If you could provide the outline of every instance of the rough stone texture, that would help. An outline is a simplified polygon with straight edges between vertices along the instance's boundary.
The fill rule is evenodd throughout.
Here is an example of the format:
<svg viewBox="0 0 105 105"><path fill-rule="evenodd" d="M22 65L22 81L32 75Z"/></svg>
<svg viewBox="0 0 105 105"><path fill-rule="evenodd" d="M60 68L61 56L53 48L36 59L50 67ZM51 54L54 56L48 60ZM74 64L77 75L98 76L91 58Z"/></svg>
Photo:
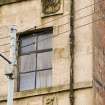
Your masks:
<svg viewBox="0 0 105 105"><path fill-rule="evenodd" d="M91 89L86 89L82 90L79 90L75 92L75 101L74 105L96 105L94 104L93 103L93 94L92 96L93 90ZM98 105L99 105L99 104L98 103Z"/></svg>
<svg viewBox="0 0 105 105"><path fill-rule="evenodd" d="M105 105L105 1L102 1L96 5L95 6L95 12L98 11L94 16L94 20L100 19L100 21L95 22L94 27L94 85L95 91L94 89L95 97L95 105ZM99 2L99 0L95 0L95 2Z"/></svg>

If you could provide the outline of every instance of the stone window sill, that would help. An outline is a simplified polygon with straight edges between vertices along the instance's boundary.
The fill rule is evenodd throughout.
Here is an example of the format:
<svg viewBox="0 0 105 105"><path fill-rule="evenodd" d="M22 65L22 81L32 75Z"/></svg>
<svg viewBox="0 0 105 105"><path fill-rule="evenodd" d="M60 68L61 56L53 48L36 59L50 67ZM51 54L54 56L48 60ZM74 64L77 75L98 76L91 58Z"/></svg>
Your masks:
<svg viewBox="0 0 105 105"><path fill-rule="evenodd" d="M0 6L1 6L14 3L18 2L27 1L29 0L0 0Z"/></svg>
<svg viewBox="0 0 105 105"><path fill-rule="evenodd" d="M28 90L20 92L15 92L14 95L14 99L16 100L25 98L30 97L38 96L42 95L51 94L55 93L66 92L70 90L69 86L71 85L67 84L68 85L62 85L54 87L44 88L30 90L26 91ZM92 81L88 81L86 82L75 83L74 86L74 90L77 91L81 89L85 89L92 88ZM0 102L6 101L7 100L7 96L1 96L0 98Z"/></svg>
<svg viewBox="0 0 105 105"><path fill-rule="evenodd" d="M29 90L19 92L15 92L14 97L14 99L21 99L29 97L38 96L47 94L51 93L49 94L54 93L56 93L64 91L68 91L69 89L69 85L61 85L63 86L52 87L44 88ZM1 98L0 96L0 102L8 100L7 99L7 97L6 96L2 96Z"/></svg>

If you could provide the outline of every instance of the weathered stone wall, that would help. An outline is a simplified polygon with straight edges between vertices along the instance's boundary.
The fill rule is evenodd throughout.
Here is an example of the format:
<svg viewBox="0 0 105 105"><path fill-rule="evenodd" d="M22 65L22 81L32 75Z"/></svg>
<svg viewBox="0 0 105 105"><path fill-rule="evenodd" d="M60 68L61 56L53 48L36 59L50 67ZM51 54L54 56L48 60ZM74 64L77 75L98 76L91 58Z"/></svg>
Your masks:
<svg viewBox="0 0 105 105"><path fill-rule="evenodd" d="M75 52L74 69L74 79L75 83L81 82L92 81L92 77L93 63L93 58L92 60L93 54L93 33L92 28L93 24L91 23L92 21L92 16L94 5L91 5L94 3L93 0L88 0L90 1L84 0L78 0L78 2L76 2L76 0L75 1L75 12L76 10L75 15ZM92 6L89 6L90 5Z"/></svg>
<svg viewBox="0 0 105 105"><path fill-rule="evenodd" d="M28 1L17 2L19 3L14 3L7 5L1 6L0 9L0 33L1 31L0 37L8 36L10 32L9 33L9 29L12 25L16 25L17 27L17 32L22 32L28 29L35 27L40 28L52 26L54 27L54 35L58 35L57 37L53 38L52 37L53 43L53 75L52 79L53 81L52 86L56 86L69 84L69 78L70 72L69 68L70 66L69 47L69 36L70 32L69 23L70 16L69 11L70 13L70 8L69 6L70 2L69 0L65 1L62 0L62 8L60 11L60 13L58 13L52 16L43 17L41 9L41 0L26 0ZM0 58L3 62L1 63L0 64L1 65L0 74L1 79L0 79L2 87L0 87L0 96L7 95L7 80L5 76L4 75L5 66L6 62L5 62ZM0 50L3 52L8 51L10 47L9 45L5 45L7 46L0 47ZM10 38L7 39L2 39L0 42L0 44L10 43ZM5 53L4 54L5 56L9 58L9 52Z"/></svg>
<svg viewBox="0 0 105 105"><path fill-rule="evenodd" d="M75 101L74 105L96 105L94 104L93 103L93 89L89 88L87 89L79 90L75 91Z"/></svg>
<svg viewBox="0 0 105 105"><path fill-rule="evenodd" d="M16 93L14 96L15 100L14 98L14 105L62 105L67 104L65 105L70 105L69 98L69 91L67 87L63 87L62 90L60 86L59 88L61 89L56 88L42 89L37 90L33 90L21 92ZM6 98L6 97L1 100L0 98L0 105L6 105L6 101L5 103Z"/></svg>
<svg viewBox="0 0 105 105"><path fill-rule="evenodd" d="M34 93L36 93L36 91L32 91L31 95L31 96L28 97L28 93L26 91L21 93L17 93L16 97L18 97L14 102L15 105L44 105L43 101L45 96L49 96L49 94L58 96L57 97L57 105L70 105L69 98L69 87L66 89L62 89L62 85L69 85L70 81L70 53L69 48L70 41L69 43L70 25L70 0L62 0L62 8L59 13L56 14L52 16L43 16L42 12L41 11L41 0L29 0L25 1L24 1L7 5L3 6L0 7L0 37L4 36L9 35L9 29L11 25L15 24L17 27L18 32L22 32L35 26L37 26L37 28L41 28L51 26L55 27L54 28L54 35L58 35L59 36L53 38L53 72L52 77L53 81L52 86L55 87L60 86L56 91L52 91L52 93L49 92L53 89L48 89L48 92L43 94L36 95L36 94L32 95ZM75 57L74 64L74 85L75 105L81 105L81 103L84 105L84 104L89 105L93 105L93 101L92 84L92 80L93 56L92 49L93 45L92 32L92 24L88 24L90 25L76 29L75 30L75 49L74 53ZM0 63L0 78L1 76L0 83L0 102L1 100L0 105L6 105L5 98L1 96L6 96L7 94L7 80L5 76L4 75L5 63L0 57L1 62ZM88 0L90 1L84 0L75 0L75 11L80 9L93 3L93 0ZM75 13L76 18L87 15L91 13L93 9L92 5L91 7ZM75 22L75 27L78 27L92 21L92 16L89 17L85 18L84 18ZM9 46L2 46L4 47L0 47L0 51L4 52L5 51L9 50ZM6 42L10 42L10 38L3 40L0 41L0 44L4 44ZM9 53L5 53L6 56L9 57ZM43 93L44 89L40 91ZM18 98L21 97L23 98Z"/></svg>
<svg viewBox="0 0 105 105"><path fill-rule="evenodd" d="M94 0L96 1L94 2L100 2L96 4L95 7L95 12L97 12L94 16L94 21L98 20L99 21L95 22L94 27L94 86L95 92L94 90L95 96L95 105L104 105L105 103L105 1Z"/></svg>
<svg viewBox="0 0 105 105"><path fill-rule="evenodd" d="M94 11L93 12L94 6L94 0L75 0L75 31L75 43L74 58L74 83L85 83L92 82L93 78L93 33L92 26L93 28L92 19L92 15ZM92 86L91 88L85 89L84 88L80 90L75 90L75 105L94 105L93 102L93 93Z"/></svg>

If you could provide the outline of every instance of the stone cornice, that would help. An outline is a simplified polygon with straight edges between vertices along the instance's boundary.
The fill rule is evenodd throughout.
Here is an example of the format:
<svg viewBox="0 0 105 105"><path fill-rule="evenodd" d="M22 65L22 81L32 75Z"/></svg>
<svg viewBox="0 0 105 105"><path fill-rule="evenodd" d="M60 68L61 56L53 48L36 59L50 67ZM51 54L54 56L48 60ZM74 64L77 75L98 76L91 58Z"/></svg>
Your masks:
<svg viewBox="0 0 105 105"><path fill-rule="evenodd" d="M29 0L0 0L0 6L6 5L18 2L27 1Z"/></svg>

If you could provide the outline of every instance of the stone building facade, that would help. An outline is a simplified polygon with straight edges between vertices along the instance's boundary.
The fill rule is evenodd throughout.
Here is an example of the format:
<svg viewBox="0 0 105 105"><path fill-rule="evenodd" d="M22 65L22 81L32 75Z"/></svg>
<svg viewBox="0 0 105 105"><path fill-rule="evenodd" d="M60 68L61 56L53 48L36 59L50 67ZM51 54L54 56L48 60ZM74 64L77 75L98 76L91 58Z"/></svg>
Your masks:
<svg viewBox="0 0 105 105"><path fill-rule="evenodd" d="M6 37L10 35L10 30L9 30L12 25L17 25L17 38L19 41L17 41L18 50L19 52L20 42L25 39L23 37L39 34L47 34L51 33L52 36L45 39L50 43L43 46L43 43L40 47L48 47L51 43L51 49L47 49L48 51L51 50L52 54L50 59L51 61L51 66L53 66L48 69L52 69L51 75L51 81L46 83L46 87L43 82L44 77L46 77L46 81L50 79L47 79L48 74L43 77L42 80L38 80L38 83L40 82L40 86L36 83L35 87L31 84L27 84L30 83L34 80L25 80L21 81L21 77L19 74L19 68L24 71L20 65L18 65L17 70L15 74L14 105L66 105L70 105L70 94L73 94L74 97L74 105L94 105L93 94L93 87L92 83L93 79L93 26L92 22L93 20L94 0L75 0L75 12L74 25L75 23L74 31L75 37L74 46L75 44L74 53L74 60L73 64L74 70L73 80L74 78L73 87L73 93L70 90L70 68L71 64L70 47L70 38L69 38L71 31L70 23L71 11L71 0L61 0L49 1L53 3L52 4L47 0L2 0L0 3L0 50L8 59L9 57L10 41L10 37ZM5 77L4 73L7 63L0 57L0 105L6 105L7 95L7 89L8 85L6 75ZM21 52L22 52L32 49L30 48L25 50L20 48ZM23 62L26 70L28 67L28 62L27 64ZM43 66L41 61L43 61L42 57L39 58L42 59L39 63L40 66ZM32 79L32 74L31 77L26 76L25 79ZM30 68L34 68L32 64L34 61L30 64ZM43 60L47 61L47 56L45 56ZM39 38L35 38L36 44L38 39ZM25 59L27 62L30 58ZM36 81L39 79L35 77ZM25 40L24 43L29 41ZM35 60L39 60L36 57ZM37 52L35 49L36 53L41 53ZM36 63L37 67L36 68L39 66ZM17 56L20 57L20 55ZM51 39L49 40L46 39ZM46 67L46 62L45 65Z"/></svg>

